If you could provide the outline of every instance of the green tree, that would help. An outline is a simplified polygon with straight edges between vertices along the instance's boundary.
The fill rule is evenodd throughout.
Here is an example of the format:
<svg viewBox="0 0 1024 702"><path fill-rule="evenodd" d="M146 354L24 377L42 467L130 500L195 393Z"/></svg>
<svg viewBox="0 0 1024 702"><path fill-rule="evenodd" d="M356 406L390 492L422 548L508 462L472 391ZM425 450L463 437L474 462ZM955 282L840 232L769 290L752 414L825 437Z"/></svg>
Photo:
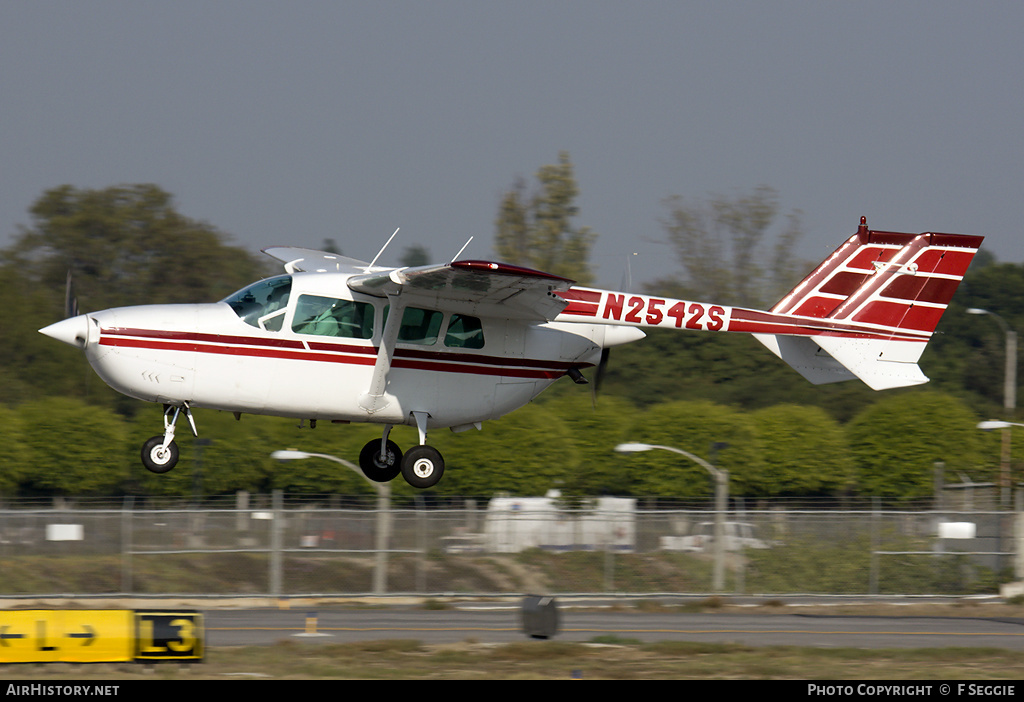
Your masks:
<svg viewBox="0 0 1024 702"><path fill-rule="evenodd" d="M932 496L934 463L942 461L948 470L967 472L975 478L989 476L991 468L984 469L986 476L979 476L979 466L985 463L987 453L994 457L996 451L984 452L985 441L983 433L976 429L977 418L960 399L943 393L926 391L910 391L886 396L860 413L846 427L852 457L855 463L857 491L863 495L911 499Z"/></svg>
<svg viewBox="0 0 1024 702"><path fill-rule="evenodd" d="M83 312L133 304L214 301L260 277L269 270L246 251L226 244L226 236L208 225L186 218L175 210L171 196L153 185L136 185L84 191L67 185L47 191L31 208L33 226L22 229L12 246L0 252L0 287L14 293L15 304L0 305L0 401L18 403L40 395L58 394L88 397L90 401L132 412L135 406L108 388L92 373L79 352L38 334L37 330L64 317L67 274L71 271L74 291Z"/></svg>
<svg viewBox="0 0 1024 702"><path fill-rule="evenodd" d="M49 397L21 405L18 410L23 430L22 441L29 454L30 469L23 475L23 483L30 490L54 495L117 494L128 476L124 421L112 411L89 405L76 398Z"/></svg>
<svg viewBox="0 0 1024 702"><path fill-rule="evenodd" d="M81 311L90 311L128 304L214 301L252 281L268 269L246 250L227 245L227 236L208 225L177 213L171 195L151 183L98 189L77 189L68 184L45 192L31 207L32 227L22 230L3 258L22 269L33 283L63 293L68 270L72 273Z"/></svg>
<svg viewBox="0 0 1024 702"><path fill-rule="evenodd" d="M268 482L271 487L294 493L325 493L351 495L374 495L377 491L358 473L331 460L315 458L284 462L272 461ZM273 449L292 448L306 452L330 455L357 466L361 449L368 441L381 439L382 426L369 424L335 425L322 425L314 429L298 427L297 420L281 420L277 437L278 445ZM408 427L394 427L390 437L404 449L417 444L415 429ZM410 495L416 492L399 476L390 484L394 495Z"/></svg>
<svg viewBox="0 0 1024 702"><path fill-rule="evenodd" d="M752 491L765 496L802 496L832 493L846 489L852 484L853 468L844 431L837 421L821 408L787 404L761 409L751 414L763 459L758 472L750 470L746 474Z"/></svg>
<svg viewBox="0 0 1024 702"><path fill-rule="evenodd" d="M722 304L764 307L774 303L812 267L794 255L794 247L802 235L799 211L794 211L787 215L786 224L777 231L774 244L767 253L763 246L775 224L779 207L777 191L767 186L759 186L752 193L735 197L713 196L707 203L688 203L678 195L664 200L670 214L661 222L683 271L683 277L655 282L647 287L676 297L708 300Z"/></svg>
<svg viewBox="0 0 1024 702"><path fill-rule="evenodd" d="M734 409L705 401L677 401L651 406L636 423L633 441L668 446L687 451L730 473L730 495L756 494L757 476L762 470L761 448L754 425L748 416ZM629 470L633 478L632 495L681 498L711 497L714 493L713 479L705 469L695 462L678 455L658 450L622 458L623 470Z"/></svg>
<svg viewBox="0 0 1024 702"><path fill-rule="evenodd" d="M299 422L280 418L247 415L236 421L231 413L208 410L195 410L194 416L199 436L194 438L185 418L178 421L175 441L180 451L179 464L166 474L153 474L143 467L138 456L143 441L162 432L161 417L162 408L158 405L147 405L128 425L131 462L129 467L134 491L150 494L204 497L208 495L230 494L238 490L262 492L274 487L268 480L277 462L270 458L271 452L289 445L284 437Z"/></svg>
<svg viewBox="0 0 1024 702"><path fill-rule="evenodd" d="M578 462L571 468L562 488L563 494L580 496L629 494L631 489L631 475L613 449L617 444L632 440L637 412L632 404L621 398L603 395L594 402L591 394L570 383L566 391L543 401L543 407L558 416L568 429L577 447Z"/></svg>
<svg viewBox="0 0 1024 702"><path fill-rule="evenodd" d="M44 395L85 395L90 389L105 387L84 361L79 350L63 344L54 343L52 339L39 334L37 330L61 318L64 284L57 289L47 288L32 281L26 272L13 265L0 266L0 289L14 293L0 308L0 401L13 405Z"/></svg>
<svg viewBox="0 0 1024 702"><path fill-rule="evenodd" d="M983 249L972 264L953 298L921 360L921 366L930 377L936 387L964 398L979 412L991 417L1003 417L1003 404L1006 337L1000 324L990 316L967 315L966 308L981 308L999 316L1011 330L1024 333L1024 264L997 264ZM1018 372L1018 397L1020 393L1021 372Z"/></svg>
<svg viewBox="0 0 1024 702"><path fill-rule="evenodd" d="M662 401L702 400L754 410L777 404L782 399L789 403L821 407L842 423L877 399L877 394L857 380L820 386L813 385L747 334L723 334L657 329L649 329L647 339L612 350L603 391L604 395L621 397L642 408Z"/></svg>
<svg viewBox="0 0 1024 702"><path fill-rule="evenodd" d="M578 190L568 153L560 151L558 164L542 166L536 174L538 188L535 194L527 196L525 184L520 180L502 197L496 222L495 250L498 256L509 263L525 266L573 279L580 285L592 284L594 278L588 263L591 248L597 236L587 227L576 227L571 220L578 214L578 207L574 205Z"/></svg>
<svg viewBox="0 0 1024 702"><path fill-rule="evenodd" d="M574 479L579 457L577 446L568 428L558 415L539 404L530 404L498 420L485 423L482 431L469 431L455 435L438 431L431 435L431 441L446 457L446 472L438 488L443 494L473 496L489 496L501 491L521 496L544 495L550 489L562 489Z"/></svg>
<svg viewBox="0 0 1024 702"><path fill-rule="evenodd" d="M0 496L9 497L14 494L31 467L30 453L23 440L24 428L20 415L14 410L0 405Z"/></svg>

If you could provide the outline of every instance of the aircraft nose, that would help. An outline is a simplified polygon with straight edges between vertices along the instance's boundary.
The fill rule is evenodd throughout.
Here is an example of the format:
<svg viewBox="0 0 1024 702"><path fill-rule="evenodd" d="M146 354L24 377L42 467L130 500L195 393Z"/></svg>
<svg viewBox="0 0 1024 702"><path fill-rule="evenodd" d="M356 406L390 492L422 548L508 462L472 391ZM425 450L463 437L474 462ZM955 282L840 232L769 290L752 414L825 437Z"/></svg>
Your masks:
<svg viewBox="0 0 1024 702"><path fill-rule="evenodd" d="M84 349L89 342L89 321L87 315L81 315L76 317L69 318L40 329L39 332L64 343Z"/></svg>

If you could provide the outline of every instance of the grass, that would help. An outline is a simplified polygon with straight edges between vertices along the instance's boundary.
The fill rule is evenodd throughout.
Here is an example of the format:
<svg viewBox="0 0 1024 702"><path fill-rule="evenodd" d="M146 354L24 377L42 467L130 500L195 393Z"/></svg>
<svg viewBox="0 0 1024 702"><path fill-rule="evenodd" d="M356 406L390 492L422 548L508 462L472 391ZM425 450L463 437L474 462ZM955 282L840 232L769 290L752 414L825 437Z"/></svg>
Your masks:
<svg viewBox="0 0 1024 702"><path fill-rule="evenodd" d="M497 645L474 642L429 646L415 640L394 640L347 644L311 644L288 641L262 647L226 647L209 649L205 662L186 666L174 664L148 667L135 665L53 666L0 666L0 677L10 680L68 679L85 680L221 679L462 679L466 680L561 679L629 680L670 679L888 680L1017 680L1024 677L1024 662L1018 652L1000 649L974 648L868 650L847 648L763 647L729 644L668 642L644 644L626 639L602 637L588 643L534 641Z"/></svg>
<svg viewBox="0 0 1024 702"><path fill-rule="evenodd" d="M582 552L555 553L534 549L516 554L445 554L432 551L426 559L411 554L392 554L388 560L387 586L390 592L506 593L511 592L552 592L701 593L711 590L712 559L706 554L654 553L616 554ZM266 554L242 553L135 555L130 559L130 582L121 581L125 566L120 557L111 554L6 556L0 574L0 596L55 593L104 594L130 592L141 594L266 594L270 581L270 560ZM862 594L868 592L872 567L858 550L807 545L748 552L742 580L734 570L738 560L728 562L726 588L765 594L807 593ZM971 566L960 556L883 558L877 573L879 593L960 595L998 592L999 577L983 568ZM287 594L320 593L345 594L371 591L376 560L372 555L302 553L285 555L281 576Z"/></svg>

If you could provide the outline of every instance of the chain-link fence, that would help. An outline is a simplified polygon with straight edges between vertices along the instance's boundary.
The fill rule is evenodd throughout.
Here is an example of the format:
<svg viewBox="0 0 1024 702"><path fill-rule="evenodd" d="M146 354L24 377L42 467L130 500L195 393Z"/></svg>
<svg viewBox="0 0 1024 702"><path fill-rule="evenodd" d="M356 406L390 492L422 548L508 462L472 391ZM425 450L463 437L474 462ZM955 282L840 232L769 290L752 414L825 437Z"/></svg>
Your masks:
<svg viewBox="0 0 1024 702"><path fill-rule="evenodd" d="M287 503L277 495L262 507L140 508L128 500L119 508L28 508L0 510L0 596L89 595L208 595L517 594L521 593L696 594L719 592L764 595L801 594L963 594L997 592L999 583L1021 578L1020 512L868 509L858 510L797 509L775 506L755 510L661 509L633 499L604 498L571 505L548 498L499 498L438 507L418 503L386 506Z"/></svg>

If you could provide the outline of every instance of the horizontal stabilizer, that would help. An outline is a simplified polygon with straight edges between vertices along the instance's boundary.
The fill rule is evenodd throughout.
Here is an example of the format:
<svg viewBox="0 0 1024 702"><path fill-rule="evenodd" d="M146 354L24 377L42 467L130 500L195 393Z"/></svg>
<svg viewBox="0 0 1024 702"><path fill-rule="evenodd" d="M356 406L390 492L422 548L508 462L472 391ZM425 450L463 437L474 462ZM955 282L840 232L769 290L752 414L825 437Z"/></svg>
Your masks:
<svg viewBox="0 0 1024 702"><path fill-rule="evenodd" d="M823 350L813 338L804 337L754 333L755 338L810 382L817 385L851 380L858 377Z"/></svg>
<svg viewBox="0 0 1024 702"><path fill-rule="evenodd" d="M917 364L926 344L922 341L912 341L833 337L822 336L815 339L819 346L874 390L881 390L923 384L929 381Z"/></svg>
<svg viewBox="0 0 1024 702"><path fill-rule="evenodd" d="M923 342L817 336L809 337L762 334L752 334L755 338L813 384L825 384L858 378L874 390L880 390L921 384L929 381L916 363L925 346Z"/></svg>

